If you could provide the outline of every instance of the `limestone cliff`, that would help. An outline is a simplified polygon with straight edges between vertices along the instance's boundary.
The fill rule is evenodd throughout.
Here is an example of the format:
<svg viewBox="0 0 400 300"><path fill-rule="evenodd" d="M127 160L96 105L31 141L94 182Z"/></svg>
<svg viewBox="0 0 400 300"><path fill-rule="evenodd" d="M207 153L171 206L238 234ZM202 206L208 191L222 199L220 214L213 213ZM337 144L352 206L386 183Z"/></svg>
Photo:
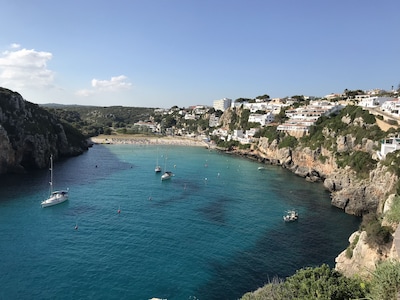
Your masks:
<svg viewBox="0 0 400 300"><path fill-rule="evenodd" d="M84 136L67 124L63 124L53 115L38 106L23 99L21 95L8 89L0 88L0 174L11 172L21 172L27 169L36 168L43 168L47 166L50 154L53 154L55 158L77 155L88 149L88 145Z"/></svg>
<svg viewBox="0 0 400 300"><path fill-rule="evenodd" d="M342 209L347 213L359 216L371 212L377 212L378 208L381 207L387 196L395 189L398 179L396 175L388 171L388 168L378 163L376 169L371 171L368 179L360 179L355 172L348 167L338 168L335 157L331 151L322 147L313 150L307 147L298 147L294 149L286 148L279 148L277 140L270 141L266 138L260 138L256 150L251 154L258 156L260 161L273 164L279 165L310 181L323 181L324 185L331 193L332 201L332 205ZM337 149L342 149L352 147L352 149L361 149L366 152L371 151L373 142L364 140L363 145L357 145L352 142L352 136L338 137Z"/></svg>
<svg viewBox="0 0 400 300"><path fill-rule="evenodd" d="M379 249L372 248L368 245L366 241L367 233L364 231L360 232L356 232L351 235L349 239L350 245L355 244L351 257L349 258L346 250L339 254L335 259L336 265L335 269L347 276L350 277L355 275L367 278L369 278L376 267L377 263L383 260L393 257L391 249L392 244L391 243Z"/></svg>

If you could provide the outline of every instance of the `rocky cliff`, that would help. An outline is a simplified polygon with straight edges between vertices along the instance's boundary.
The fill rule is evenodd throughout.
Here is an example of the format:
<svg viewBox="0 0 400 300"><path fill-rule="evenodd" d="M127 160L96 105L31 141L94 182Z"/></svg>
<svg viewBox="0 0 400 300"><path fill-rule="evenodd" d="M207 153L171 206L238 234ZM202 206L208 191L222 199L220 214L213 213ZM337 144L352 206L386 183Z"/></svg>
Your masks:
<svg viewBox="0 0 400 300"><path fill-rule="evenodd" d="M50 155L51 153L55 158L72 156L80 154L89 148L84 136L67 124L63 123L53 115L38 106L23 99L21 95L8 89L0 88L0 174L4 174L8 172L22 172L27 169L38 168L43 168L47 166Z"/></svg>
<svg viewBox="0 0 400 300"><path fill-rule="evenodd" d="M394 194L398 181L398 177L387 169L389 168L379 163L376 168L371 171L368 178L360 179L355 172L348 167L342 169L338 167L331 151L321 148L314 150L299 147L295 149L279 148L276 140L270 142L265 138L260 138L256 149L244 155L249 155L265 163L279 165L310 181L323 181L324 186L331 192L331 204L340 208L347 213L360 216L371 212L381 214ZM369 246L366 240L366 231L354 233L349 239L350 244L355 244L350 258L345 250L336 257L336 269L348 276L359 275L367 278L375 268L378 262L388 259L399 259L392 241L377 248ZM351 137L339 138L337 148L342 149L350 146L345 145L345 141L353 141ZM371 142L367 141L363 150L368 152ZM359 149L360 145L352 145Z"/></svg>

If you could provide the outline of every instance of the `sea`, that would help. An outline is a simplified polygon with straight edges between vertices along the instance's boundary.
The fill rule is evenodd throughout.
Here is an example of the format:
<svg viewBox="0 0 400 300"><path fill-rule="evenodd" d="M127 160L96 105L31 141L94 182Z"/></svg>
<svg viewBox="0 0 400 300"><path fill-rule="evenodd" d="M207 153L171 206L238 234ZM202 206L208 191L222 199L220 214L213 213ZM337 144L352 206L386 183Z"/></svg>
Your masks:
<svg viewBox="0 0 400 300"><path fill-rule="evenodd" d="M49 196L49 170L38 170L23 174L11 174L0 177L0 299L201 299L239 299L244 293L252 291L277 278L283 279L294 274L300 268L318 266L325 263L334 268L335 257L347 247L350 234L358 229L361 220L330 205L330 196L321 183L311 183L278 166L268 165L200 147L156 145L95 145L82 155L56 162L54 166L54 186L59 189L69 188L69 200L56 206L41 208L40 202ZM153 172L158 160L162 168L174 172L174 177L167 181L161 181L161 174ZM287 223L283 221L283 216L288 209L296 209L299 213L298 221Z"/></svg>

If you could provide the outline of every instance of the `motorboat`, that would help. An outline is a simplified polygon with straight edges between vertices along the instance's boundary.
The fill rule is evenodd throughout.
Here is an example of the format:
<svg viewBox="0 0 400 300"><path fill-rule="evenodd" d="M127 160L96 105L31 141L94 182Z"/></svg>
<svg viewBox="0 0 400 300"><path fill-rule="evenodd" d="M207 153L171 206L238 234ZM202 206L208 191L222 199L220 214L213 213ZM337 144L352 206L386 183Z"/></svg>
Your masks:
<svg viewBox="0 0 400 300"><path fill-rule="evenodd" d="M283 216L284 221L287 222L292 222L298 220L298 212L294 210L289 210L287 211L285 216Z"/></svg>
<svg viewBox="0 0 400 300"><path fill-rule="evenodd" d="M167 171L161 176L161 180L164 181L169 179L175 175L171 172L169 171Z"/></svg>

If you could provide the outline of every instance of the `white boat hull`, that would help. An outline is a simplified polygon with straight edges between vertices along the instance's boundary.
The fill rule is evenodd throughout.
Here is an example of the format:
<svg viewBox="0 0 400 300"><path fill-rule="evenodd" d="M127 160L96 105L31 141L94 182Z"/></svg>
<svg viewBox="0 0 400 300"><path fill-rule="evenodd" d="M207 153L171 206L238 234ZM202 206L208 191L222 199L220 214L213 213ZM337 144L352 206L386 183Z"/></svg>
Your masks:
<svg viewBox="0 0 400 300"><path fill-rule="evenodd" d="M67 199L68 201L68 191L56 191L58 192L53 192L51 196L47 199L41 202L42 209L44 207L46 207L52 206L65 202Z"/></svg>
<svg viewBox="0 0 400 300"><path fill-rule="evenodd" d="M164 181L170 179L173 175L174 174L170 172L166 172L161 176L161 180Z"/></svg>

